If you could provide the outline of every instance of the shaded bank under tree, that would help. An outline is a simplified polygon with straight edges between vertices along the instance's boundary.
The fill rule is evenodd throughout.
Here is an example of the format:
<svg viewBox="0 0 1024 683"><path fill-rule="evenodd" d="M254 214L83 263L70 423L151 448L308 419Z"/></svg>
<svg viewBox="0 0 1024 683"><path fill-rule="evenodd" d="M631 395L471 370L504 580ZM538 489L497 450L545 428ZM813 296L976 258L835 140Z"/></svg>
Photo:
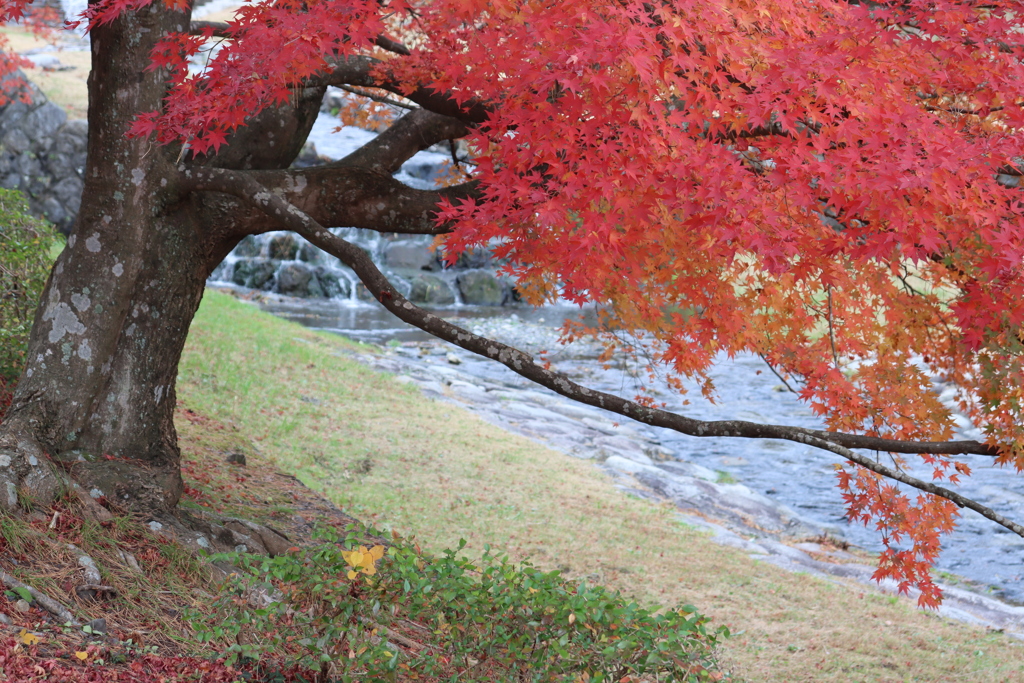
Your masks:
<svg viewBox="0 0 1024 683"><path fill-rule="evenodd" d="M839 475L853 519L877 520L887 545L878 573L921 586L926 603L938 597L926 571L959 507L969 507L1023 536L1024 528L945 486L970 470L952 456L969 453L1021 463L1019 326L1024 317L1022 211L1015 186L1022 115L1016 93L1024 47L1010 23L1012 3L952 3L941 13L923 1L868 8L849 4L706 7L704 3L467 3L287 2L246 7L232 25L188 24L189 11L169 4L110 0L92 5L88 167L78 222L54 267L36 317L24 373L0 433L0 508L13 512L25 497L46 505L68 481L84 500L140 511L196 539L173 515L182 490L173 414L178 360L208 275L243 237L285 227L351 266L373 296L402 320L500 363L558 393L638 420L696 436L783 438L826 449L851 466ZM526 297L535 304L558 295L603 303L608 326L634 330L673 373L703 377L716 352L758 352L781 374L802 379L801 393L827 420L830 432L742 422L702 422L581 386L518 350L462 330L408 302L361 250L324 228L342 225L394 233L446 235L450 252L497 238ZM328 84L401 103L408 111L377 138L338 162L308 169L288 169L308 135ZM435 191L409 189L390 175L419 150L463 137L474 151L475 179ZM952 423L916 362L922 355L929 369L963 386L962 408L991 429L991 443L950 442ZM225 39L202 78L188 76L186 59L216 37ZM277 541L263 528L218 524L229 546L244 535L268 550ZM920 454L935 466L935 482L909 477L899 454ZM925 493L916 501L888 482L895 480ZM888 462L860 452L889 451Z"/></svg>

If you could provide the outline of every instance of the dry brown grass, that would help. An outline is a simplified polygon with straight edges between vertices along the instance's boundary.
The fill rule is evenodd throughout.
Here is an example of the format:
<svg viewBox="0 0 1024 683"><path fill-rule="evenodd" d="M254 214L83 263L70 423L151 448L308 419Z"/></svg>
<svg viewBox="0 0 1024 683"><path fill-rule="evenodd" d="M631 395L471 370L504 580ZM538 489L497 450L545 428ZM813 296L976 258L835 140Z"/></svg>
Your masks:
<svg viewBox="0 0 1024 683"><path fill-rule="evenodd" d="M23 631L31 632L38 643L30 648L14 647L17 657L32 660L27 664L8 659L0 663L0 680L44 680L12 677L11 672L42 665L70 666L77 675L67 678L56 675L45 680L82 680L94 675L106 680L142 680L129 673L128 665L147 667L182 664L182 657L198 657L180 678L167 673L167 681L196 680L194 668L219 651L217 647L197 642L185 618L187 610L206 611L216 595L215 575L206 562L178 544L153 535L141 519L110 504L114 517L101 523L87 517L74 497L65 497L47 509L32 509L32 501L25 499L20 516L0 515L0 568L68 608L82 624L101 617L106 621L108 637L65 627L37 604L23 613L14 607L17 596L0 590L0 610L14 621L0 628L0 649L8 648ZM296 545L307 545L314 523L344 526L355 521L256 453L250 441L231 427L180 407L176 415L187 491L183 507L206 508L272 524L286 533ZM100 569L103 585L114 589L96 600L84 599L74 588L84 582L78 554L68 547L69 542L87 554ZM248 457L246 466L225 463L226 454L242 452ZM91 671L73 653L86 654ZM121 551L132 553L133 563Z"/></svg>
<svg viewBox="0 0 1024 683"><path fill-rule="evenodd" d="M204 590L210 579L207 568L183 548L159 540L139 521L120 515L102 524L86 519L73 501L65 500L44 512L36 510L23 519L0 515L0 554L5 570L18 579L65 605L84 623L97 618L105 619L111 636L121 641L131 640L135 646L157 647L163 654L173 655L198 648L189 645L189 633L180 617L185 608L197 608L209 601L210 595ZM114 589L114 595L100 600L85 600L73 589L83 581L77 555L66 544L72 543L90 556L101 571L103 585ZM6 599L0 599L0 609L15 620L15 628L32 628L43 623L49 616L37 606L25 614L12 609ZM122 554L121 549L132 553L138 568L132 566ZM56 519L55 528L50 528L50 519Z"/></svg>
<svg viewBox="0 0 1024 683"><path fill-rule="evenodd" d="M196 319L181 368L179 395L192 407L231 423L254 438L261 453L338 503L353 516L416 536L428 548L452 547L464 537L476 553L487 543L517 558L530 557L540 565L601 582L649 603L692 603L737 634L723 648L723 660L740 679L754 681L1024 681L1024 643L919 611L908 600L885 597L862 585L834 583L787 572L711 542L705 534L677 522L673 509L624 496L592 464L567 457L490 425L454 406L425 399L416 390L343 358L348 343L273 318L220 294L210 293Z"/></svg>

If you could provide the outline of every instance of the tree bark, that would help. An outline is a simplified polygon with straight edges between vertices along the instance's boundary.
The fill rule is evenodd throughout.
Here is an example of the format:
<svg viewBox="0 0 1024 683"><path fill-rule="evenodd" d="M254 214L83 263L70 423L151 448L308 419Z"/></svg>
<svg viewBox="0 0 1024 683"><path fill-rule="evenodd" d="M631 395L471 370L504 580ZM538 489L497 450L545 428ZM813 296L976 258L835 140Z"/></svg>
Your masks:
<svg viewBox="0 0 1024 683"><path fill-rule="evenodd" d="M78 220L52 271L37 312L29 344L28 361L0 432L0 510L12 511L25 502L47 504L61 493L63 476L69 476L94 497L131 509L160 513L172 509L181 495L180 455L173 421L177 367L186 336L210 272L245 234L274 227L228 214L231 207L207 195L182 193L174 149L158 147L151 139L125 137L136 114L158 109L166 90L166 73L146 70L153 46L160 37L188 25L188 13L170 11L158 3L91 30L92 68L89 78L89 143L84 194ZM198 162L238 169L278 169L287 167L299 151L316 116L324 90L309 87L289 106L260 114L218 156Z"/></svg>
<svg viewBox="0 0 1024 683"><path fill-rule="evenodd" d="M173 417L176 366L213 254L187 206L173 204L173 165L149 140L124 136L135 114L158 107L165 90L160 74L143 70L156 37L179 25L180 17L146 8L92 31L92 70L89 77L89 144L83 200L77 223L48 280L30 337L28 360L0 437L0 508L14 509L20 495L42 502L58 493L50 463L67 471L95 497L104 496L132 506L163 508L176 504L182 489Z"/></svg>

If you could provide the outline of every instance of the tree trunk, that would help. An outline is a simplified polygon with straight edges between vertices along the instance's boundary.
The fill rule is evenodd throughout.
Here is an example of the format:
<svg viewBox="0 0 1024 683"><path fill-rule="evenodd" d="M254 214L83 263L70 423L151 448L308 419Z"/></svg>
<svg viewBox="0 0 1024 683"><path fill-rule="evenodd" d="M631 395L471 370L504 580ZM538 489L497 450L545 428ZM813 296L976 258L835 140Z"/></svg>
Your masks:
<svg viewBox="0 0 1024 683"><path fill-rule="evenodd" d="M205 277L231 246L203 234L194 211L174 198L172 161L149 140L124 136L135 114L159 107L165 86L160 73L143 71L156 37L182 24L183 15L149 9L127 15L92 32L92 71L89 78L89 144L84 195L78 221L51 274L35 318L27 364L0 435L0 508L13 509L21 496L45 503L57 493L57 479L49 469L44 453L96 497L102 495L133 507L165 509L176 504L182 489L173 416L177 365L190 322L202 296Z"/></svg>
<svg viewBox="0 0 1024 683"><path fill-rule="evenodd" d="M91 494L133 509L164 513L176 504L183 490L174 420L176 367L209 273L246 233L268 229L267 223L245 225L235 201L213 195L183 194L177 186L176 149L159 147L149 138L126 138L126 132L137 114L158 109L166 90L166 72L147 70L153 45L167 32L187 30L190 15L155 4L91 31L92 69L89 78L89 142L84 193L78 220L45 288L29 342L28 361L0 432L0 509L10 511L28 501L46 505L61 492L61 469ZM238 168L284 168L294 159L315 119L323 89L299 90L294 104L258 115L218 156L203 162ZM261 145L261 132L274 132L276 145Z"/></svg>

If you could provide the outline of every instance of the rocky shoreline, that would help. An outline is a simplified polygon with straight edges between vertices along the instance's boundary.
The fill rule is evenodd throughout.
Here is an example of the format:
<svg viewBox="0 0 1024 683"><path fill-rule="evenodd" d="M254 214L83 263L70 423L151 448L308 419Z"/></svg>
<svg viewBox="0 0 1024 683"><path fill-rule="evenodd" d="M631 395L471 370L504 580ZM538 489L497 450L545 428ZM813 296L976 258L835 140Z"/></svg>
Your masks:
<svg viewBox="0 0 1024 683"><path fill-rule="evenodd" d="M568 456L593 460L625 494L674 504L682 522L707 530L715 542L747 552L750 557L796 572L803 572L835 581L854 580L887 594L897 594L897 583L888 580L877 584L871 577L875 569L864 552L848 552L840 528L817 525L780 503L706 467L680 459L661 444L605 412L569 401L547 390L523 387L493 379L481 379L471 368L479 359L464 351L439 342L416 342L388 347L382 352L348 352L352 358L377 370L393 374L395 381L416 386L427 396L463 407L496 426L525 436ZM963 586L939 582L946 596L939 615L993 629L1024 639L1024 607L1014 606Z"/></svg>

